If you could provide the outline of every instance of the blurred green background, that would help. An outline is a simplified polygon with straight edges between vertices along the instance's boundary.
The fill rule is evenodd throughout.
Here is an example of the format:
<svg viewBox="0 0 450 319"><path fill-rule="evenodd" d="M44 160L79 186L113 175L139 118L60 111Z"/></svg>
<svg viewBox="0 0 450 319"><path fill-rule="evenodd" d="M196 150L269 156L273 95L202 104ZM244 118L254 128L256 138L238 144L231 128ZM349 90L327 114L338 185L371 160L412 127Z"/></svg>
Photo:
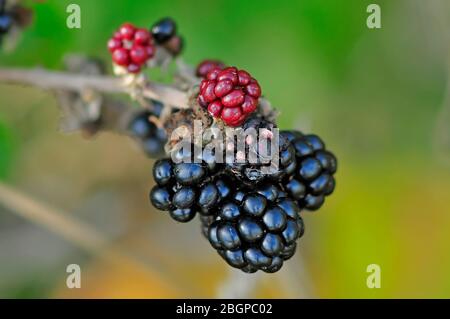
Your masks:
<svg viewBox="0 0 450 319"><path fill-rule="evenodd" d="M63 54L80 52L110 60L105 44L112 32L125 20L146 27L165 15L174 17L186 42L184 60L194 65L205 58L218 58L249 71L261 84L265 95L280 110L279 125L284 128L295 128L319 134L340 159L336 191L318 213L305 213L306 233L300 243L299 255L275 275L247 275L244 280L257 283L250 297L401 298L450 298L450 91L448 80L450 69L450 2L443 0L416 0L376 1L381 7L382 28L370 30L366 27L367 6L375 1L355 0L244 1L240 0L200 1L51 0L44 3L25 2L35 9L35 21L23 35L14 53L0 53L0 66L61 68ZM152 162L126 137L103 133L93 140L86 140L79 134L65 135L57 131L59 114L52 94L30 88L0 84L0 176L2 183L57 209L71 218L92 227L108 241L103 250L112 253L113 259L100 257L105 252L89 250L78 242L59 236L67 230L42 226L31 218L25 218L0 203L0 297L222 297L224 286L230 283L230 271L200 235L199 225L177 225L148 205L147 193L152 184L151 172ZM66 289L66 264L79 263L82 269L82 289ZM82 29L73 31L66 28L66 6L74 2L81 6ZM381 266L381 289L368 289L366 267L374 263Z"/></svg>

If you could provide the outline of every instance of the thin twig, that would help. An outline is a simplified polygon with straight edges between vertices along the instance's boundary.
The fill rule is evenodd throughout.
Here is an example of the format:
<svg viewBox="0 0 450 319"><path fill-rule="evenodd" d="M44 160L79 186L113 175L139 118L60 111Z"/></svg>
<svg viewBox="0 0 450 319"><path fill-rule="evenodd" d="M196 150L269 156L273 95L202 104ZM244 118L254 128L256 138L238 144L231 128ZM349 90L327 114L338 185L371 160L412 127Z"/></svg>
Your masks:
<svg viewBox="0 0 450 319"><path fill-rule="evenodd" d="M4 68L0 70L0 82L15 84L31 85L39 88L53 90L69 90L81 92L84 89L88 88L107 93L130 93L130 88L124 85L123 80L117 77L103 76L86 75L74 73L50 71L42 69L26 69ZM182 108L188 108L188 98L186 93L172 86L155 83L151 82L147 82L142 92L144 97L156 99L164 103Z"/></svg>
<svg viewBox="0 0 450 319"><path fill-rule="evenodd" d="M48 205L35 200L7 185L0 183L0 203L9 209L13 212L27 220L39 225L64 238L71 243L98 257L102 258L107 262L120 265L129 265L139 269L153 277L162 278L172 289L179 290L182 281L166 274L163 266L153 265L150 267L137 258L109 245L109 240L91 226L73 218L68 214ZM184 293L192 288L183 287Z"/></svg>

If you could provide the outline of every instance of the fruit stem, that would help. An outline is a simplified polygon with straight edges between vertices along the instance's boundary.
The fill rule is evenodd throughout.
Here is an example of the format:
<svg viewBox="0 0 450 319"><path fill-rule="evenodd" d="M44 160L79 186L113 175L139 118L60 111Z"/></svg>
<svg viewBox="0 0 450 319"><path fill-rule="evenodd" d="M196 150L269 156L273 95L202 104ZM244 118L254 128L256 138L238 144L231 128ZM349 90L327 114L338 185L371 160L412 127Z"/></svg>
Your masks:
<svg viewBox="0 0 450 319"><path fill-rule="evenodd" d="M129 93L129 88L124 85L121 78L106 76L97 76L87 75L65 72L59 72L42 69L30 69L32 70L13 68L0 68L0 82L6 83L30 85L44 89L49 89L53 90L57 89L81 92L84 89L89 88L94 89L100 92L111 93ZM155 99L167 104L175 106L180 109L189 108L188 101L188 97L186 93L172 86L151 82L147 82L142 92L144 97Z"/></svg>

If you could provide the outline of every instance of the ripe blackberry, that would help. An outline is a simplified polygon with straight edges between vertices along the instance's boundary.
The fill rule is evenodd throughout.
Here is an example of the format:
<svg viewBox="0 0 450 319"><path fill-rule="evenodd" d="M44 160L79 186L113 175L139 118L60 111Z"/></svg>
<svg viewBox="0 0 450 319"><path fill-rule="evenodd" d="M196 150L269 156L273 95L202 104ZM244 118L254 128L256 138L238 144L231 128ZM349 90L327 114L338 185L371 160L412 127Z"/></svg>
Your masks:
<svg viewBox="0 0 450 319"><path fill-rule="evenodd" d="M231 192L231 184L226 176L218 175L214 175L217 168L204 160L198 163L190 162L177 162L181 158L191 158L195 153L191 150L178 154L171 154L175 157L176 162L171 158L159 160L155 163L153 170L153 175L154 179L157 184L150 192L150 199L154 207L161 210L169 211L171 216L176 220L182 222L190 221L195 215L198 212L204 216L210 215L215 207L229 196Z"/></svg>
<svg viewBox="0 0 450 319"><path fill-rule="evenodd" d="M9 15L6 13L0 13L0 45L2 44L3 38L8 32L11 28L13 24L13 20L10 15Z"/></svg>
<svg viewBox="0 0 450 319"><path fill-rule="evenodd" d="M200 92L198 97L198 101L201 106L207 108L209 113L214 117L222 119L226 125L235 127L240 126L251 113L255 112L258 105L258 100L261 95L261 89L257 81L247 72L243 70L239 70L234 67L228 67L223 69L219 68L212 69L207 73L206 78L200 83Z"/></svg>
<svg viewBox="0 0 450 319"><path fill-rule="evenodd" d="M139 141L145 152L148 156L153 158L162 156L164 153L164 147L167 141L167 138L165 130L157 127L154 123L149 120L150 116L154 115L154 113L147 111L145 111L140 113L134 117L130 124L129 129L132 135Z"/></svg>
<svg viewBox="0 0 450 319"><path fill-rule="evenodd" d="M155 40L158 44L163 44L170 40L176 33L176 28L177 30L176 24L174 20L168 17L167 17L160 20L153 25L151 29L151 32Z"/></svg>
<svg viewBox="0 0 450 319"><path fill-rule="evenodd" d="M255 189L246 188L236 191L226 200L217 209L214 221L210 218L202 220L203 228L208 225L208 238L211 244L228 264L245 272L253 272L260 270L270 273L278 271L282 266L284 261L292 257L295 252L297 239L303 235L304 227L302 219L299 215L300 209L294 201L289 198L277 187L271 184L267 184Z"/></svg>
<svg viewBox="0 0 450 319"><path fill-rule="evenodd" d="M157 183L150 192L150 200L154 207L160 210L169 211L170 216L175 220L181 222L187 222L191 220L195 217L196 211L194 204L197 194L196 183L200 182L206 175L206 169L199 164L175 164L169 159L164 159L156 162L153 171L154 178Z"/></svg>
<svg viewBox="0 0 450 319"><path fill-rule="evenodd" d="M241 130L236 133L236 137L230 141L234 146L235 151L227 157L227 169L241 181L246 184L253 184L268 180L275 182L281 182L285 176L292 174L296 167L295 151L287 138L279 134L275 124L258 115L251 115L244 123ZM246 150L238 148L243 148L244 145Z"/></svg>
<svg viewBox="0 0 450 319"><path fill-rule="evenodd" d="M207 240L208 238L208 233L210 225L214 222L215 218L213 215L201 215L200 218L201 226L201 230L203 235Z"/></svg>
<svg viewBox="0 0 450 319"><path fill-rule="evenodd" d="M182 50L184 46L184 42L182 37L177 34L177 28L176 24L174 20L170 18L164 18L152 25L151 32L157 44L160 45L166 49L174 56L178 55Z"/></svg>
<svg viewBox="0 0 450 319"><path fill-rule="evenodd" d="M162 102L155 100L151 99L151 105L152 105L151 109L151 113L155 116L159 118L160 117L164 107L164 105Z"/></svg>
<svg viewBox="0 0 450 319"><path fill-rule="evenodd" d="M276 126L260 116L253 115L244 122L242 129L237 135L237 143L235 138L229 143L234 143L235 151L227 157L226 169L241 182L247 185L252 185L267 181L280 185L291 197L297 201L300 207L310 210L316 210L322 206L326 197L333 192L335 185L334 173L336 172L337 164L335 156L330 152L326 150L323 141L316 135L307 135L294 131L283 131L279 133L278 142L273 144L278 154L274 153L269 146L271 138L275 138ZM239 149L238 145L245 145L245 151ZM266 139L261 139L261 135L265 135ZM241 139L246 143L238 143ZM244 160L240 160L244 156ZM254 131L247 130L254 129Z"/></svg>
<svg viewBox="0 0 450 319"><path fill-rule="evenodd" d="M113 62L114 64L123 68L130 73L139 73L148 60L154 56L155 50L151 33L145 29L137 28L133 25L129 23L124 23L108 42L107 46L112 55Z"/></svg>
<svg viewBox="0 0 450 319"><path fill-rule="evenodd" d="M221 69L225 67L225 64L219 60L205 60L198 64L198 65L196 69L196 75L201 78L206 78L207 73L213 69L215 68L219 68Z"/></svg>
<svg viewBox="0 0 450 319"><path fill-rule="evenodd" d="M7 33L11 28L14 22L13 17L7 12L1 12L0 15L0 36L1 36Z"/></svg>
<svg viewBox="0 0 450 319"><path fill-rule="evenodd" d="M297 131L285 131L280 134L290 141L295 151L297 166L295 172L283 181L284 188L289 195L291 197L297 201L300 207L304 207L308 210L316 210L321 207L326 197L334 191L335 183L334 175L337 169L337 161L335 156L330 152L326 150L324 142L316 135L311 134L307 135Z"/></svg>

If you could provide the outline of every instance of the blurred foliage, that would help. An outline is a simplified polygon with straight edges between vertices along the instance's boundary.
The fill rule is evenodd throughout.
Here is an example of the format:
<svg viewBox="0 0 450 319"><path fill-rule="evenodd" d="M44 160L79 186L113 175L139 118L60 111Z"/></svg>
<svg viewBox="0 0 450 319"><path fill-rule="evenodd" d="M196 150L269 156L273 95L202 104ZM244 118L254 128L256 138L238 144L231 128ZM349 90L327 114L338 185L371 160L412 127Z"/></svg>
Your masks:
<svg viewBox="0 0 450 319"><path fill-rule="evenodd" d="M109 59L105 44L107 38L125 20L146 27L165 15L174 17L186 41L185 60L193 65L205 58L218 58L250 71L262 84L263 92L281 112L279 123L282 128L296 128L320 134L340 160L337 190L320 212L306 215L306 234L300 244L317 295L321 297L450 297L450 232L449 168L435 160L432 147L434 126L445 94L447 71L449 28L441 27L439 14L447 3L437 0L424 1L416 0L376 1L382 8L382 30L369 30L366 26L366 6L374 1L358 0L261 1L223 0L218 1L78 0L50 0L43 4L29 3L37 10L34 24L24 34L14 54L0 53L0 64L11 66L42 66L59 69L65 52L81 52ZM100 227L118 229L117 243L146 253L148 242L173 243L147 253L153 258L165 260L169 270L187 278L187 287L198 286L198 290L179 292L159 278L132 267L102 267L100 261L86 262L90 278L96 281L79 291L66 291L64 274L54 282L56 296L100 297L104 296L123 297L214 296L217 285L223 279L225 266L209 249L199 234L192 235L193 247L184 242L187 235L156 212L150 211L145 194L150 186L150 163L123 138L104 134L90 144L77 136L63 136L55 132L58 117L55 103L51 97L35 90L0 86L0 176L4 177L9 166L11 178L21 188L94 222ZM66 5L77 2L82 8L82 29L70 30L65 27ZM275 297L290 296L285 287L277 286L282 275L264 276L265 287L260 296ZM366 266L373 262L382 267L382 289L372 290L366 288ZM199 250L201 261L189 259L182 251ZM141 228L163 228L167 234L150 235ZM8 215L0 210L0 223ZM14 148L17 159L10 166ZM31 287L24 296L34 296ZM113 207L122 210L112 215ZM39 249L47 250L43 242ZM9 296L19 295L12 290Z"/></svg>
<svg viewBox="0 0 450 319"><path fill-rule="evenodd" d="M14 148L13 135L8 127L0 120L0 179L4 179L7 175L12 161Z"/></svg>

